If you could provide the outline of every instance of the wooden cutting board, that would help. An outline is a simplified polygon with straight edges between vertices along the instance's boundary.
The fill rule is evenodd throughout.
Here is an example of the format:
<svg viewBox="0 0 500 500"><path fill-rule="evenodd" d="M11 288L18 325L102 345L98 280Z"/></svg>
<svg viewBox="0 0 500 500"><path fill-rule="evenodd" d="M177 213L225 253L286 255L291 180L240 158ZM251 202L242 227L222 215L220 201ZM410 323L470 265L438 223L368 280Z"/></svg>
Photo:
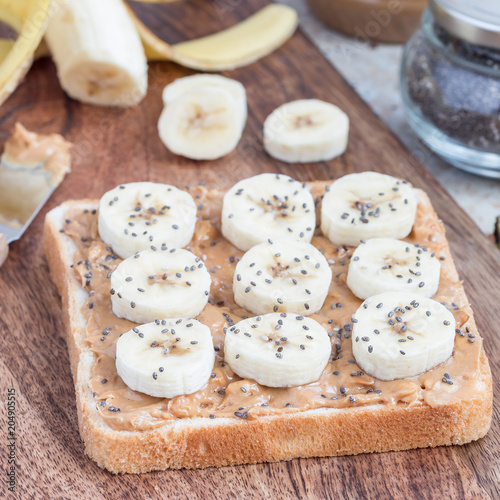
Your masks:
<svg viewBox="0 0 500 500"><path fill-rule="evenodd" d="M118 183L142 180L167 182L182 186L204 181L210 187L227 188L241 178L267 171L283 172L301 180L330 179L352 172L371 169L405 178L426 190L445 224L455 260L476 315L493 371L495 392L499 394L500 342L498 334L500 283L500 253L429 174L412 156L299 31L282 48L257 63L225 74L244 83L248 93L249 115L247 125L237 150L219 161L196 162L171 155L159 141L156 125L161 109L161 89L175 78L193 73L172 63L150 64L150 84L147 98L135 109L118 110L85 106L68 98L60 89L51 59L36 62L23 84L0 109L0 139L5 140L17 121L41 133L60 132L73 143L73 170L20 241L12 245L10 256L0 273L0 387L3 404L1 409L0 464L4 481L7 467L6 402L9 387L16 390L17 498L155 498L182 497L202 499L257 498L500 498L500 445L499 406L495 400L493 427L485 439L465 446L321 459L297 459L289 462L186 471L172 471L117 477L101 469L85 456L78 430L74 391L65 343L60 300L50 278L41 243L43 218L47 210L70 198L98 197ZM351 118L351 132L347 153L332 162L291 166L269 158L262 149L262 121L276 106L292 99L316 97L339 105ZM171 43L207 34L237 21L261 7L266 1L242 2L201 0L141 8L142 15ZM5 484L1 493L9 493Z"/></svg>

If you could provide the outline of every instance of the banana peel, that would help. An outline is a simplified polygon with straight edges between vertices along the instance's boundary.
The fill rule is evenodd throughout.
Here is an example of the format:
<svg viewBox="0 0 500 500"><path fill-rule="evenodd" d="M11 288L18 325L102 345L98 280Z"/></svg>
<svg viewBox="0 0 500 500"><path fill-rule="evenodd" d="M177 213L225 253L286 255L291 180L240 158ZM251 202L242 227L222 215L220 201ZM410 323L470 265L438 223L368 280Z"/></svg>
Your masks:
<svg viewBox="0 0 500 500"><path fill-rule="evenodd" d="M34 58L34 53L39 45L47 26L52 0L0 0L0 20L12 27L18 35L17 40L0 39L0 103L1 105L16 88L31 66Z"/></svg>
<svg viewBox="0 0 500 500"><path fill-rule="evenodd" d="M497 245L500 249L500 216L498 217L496 217L494 231L494 238Z"/></svg>
<svg viewBox="0 0 500 500"><path fill-rule="evenodd" d="M283 44L294 32L297 26L298 18L296 11L288 6L276 4L270 4L245 20L230 28L202 38L172 45L165 42L152 33L142 22L127 4L127 7L133 19L142 41L148 61L172 61L192 69L204 71L219 71L232 69L247 65L269 54Z"/></svg>
<svg viewBox="0 0 500 500"><path fill-rule="evenodd" d="M7 39L0 39L0 64L6 59L9 53L12 49L15 43L15 40Z"/></svg>
<svg viewBox="0 0 500 500"><path fill-rule="evenodd" d="M247 65L269 54L283 44L294 32L297 26L298 18L296 11L286 5L270 4L245 20L230 28L202 38L171 45L158 38L136 15L127 3L123 0L134 22L142 41L148 61L172 61L195 70L206 71L222 71ZM57 2L53 0L0 0L0 20L12 27L18 35L16 40L0 39L0 106L17 87L31 66L34 60L51 54L42 38L46 29L51 9L57 7ZM143 3L167 3L180 0L136 0Z"/></svg>

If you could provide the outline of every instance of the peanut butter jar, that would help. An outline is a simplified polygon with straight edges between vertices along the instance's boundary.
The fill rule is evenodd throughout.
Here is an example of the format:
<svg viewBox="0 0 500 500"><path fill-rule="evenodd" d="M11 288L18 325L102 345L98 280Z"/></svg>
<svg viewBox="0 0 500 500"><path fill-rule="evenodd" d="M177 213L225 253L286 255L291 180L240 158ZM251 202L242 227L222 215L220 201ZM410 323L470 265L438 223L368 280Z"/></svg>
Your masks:
<svg viewBox="0 0 500 500"><path fill-rule="evenodd" d="M316 17L329 26L341 32L355 37L362 41L379 41L393 43L402 43L408 40L419 25L421 15L427 4L427 0L307 0L311 10Z"/></svg>

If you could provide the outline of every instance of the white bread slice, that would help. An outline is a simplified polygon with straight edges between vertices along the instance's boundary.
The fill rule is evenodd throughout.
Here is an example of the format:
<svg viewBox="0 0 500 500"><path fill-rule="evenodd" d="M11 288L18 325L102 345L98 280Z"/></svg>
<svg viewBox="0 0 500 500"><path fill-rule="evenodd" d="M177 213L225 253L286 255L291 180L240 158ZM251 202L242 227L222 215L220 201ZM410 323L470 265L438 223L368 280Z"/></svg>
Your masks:
<svg viewBox="0 0 500 500"><path fill-rule="evenodd" d="M44 239L45 249L52 276L61 296L71 366L75 387L80 432L88 455L101 466L114 473L137 473L170 468L198 468L270 461L288 460L297 457L322 457L458 444L463 444L483 437L490 427L492 407L492 383L490 369L483 348L481 352L476 390L472 397L434 407L423 404L414 406L377 405L339 409L318 409L289 414L266 416L250 420L227 418L190 418L174 420L159 428L143 431L114 430L100 417L88 385L94 355L85 342L85 320L81 311L88 298L71 267L76 247L68 236L60 232L67 210L71 207L97 209L98 200L67 201L48 213L45 222ZM440 223L425 194L420 192L420 202L426 204L435 225ZM447 259L452 274L457 274L446 246ZM468 303L460 284L461 303ZM480 341L472 319L471 330Z"/></svg>

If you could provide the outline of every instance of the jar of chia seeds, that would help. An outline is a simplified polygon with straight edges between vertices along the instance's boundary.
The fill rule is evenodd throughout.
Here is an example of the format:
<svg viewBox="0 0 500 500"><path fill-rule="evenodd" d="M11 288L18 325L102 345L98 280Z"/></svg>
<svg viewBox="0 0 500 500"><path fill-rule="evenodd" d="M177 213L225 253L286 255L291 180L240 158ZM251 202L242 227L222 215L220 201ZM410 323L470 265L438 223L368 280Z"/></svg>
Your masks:
<svg viewBox="0 0 500 500"><path fill-rule="evenodd" d="M401 89L404 106L410 125L423 142L446 161L461 169L489 177L500 178L500 0L430 0L429 5L423 15L420 28L413 36L405 47L401 72Z"/></svg>

